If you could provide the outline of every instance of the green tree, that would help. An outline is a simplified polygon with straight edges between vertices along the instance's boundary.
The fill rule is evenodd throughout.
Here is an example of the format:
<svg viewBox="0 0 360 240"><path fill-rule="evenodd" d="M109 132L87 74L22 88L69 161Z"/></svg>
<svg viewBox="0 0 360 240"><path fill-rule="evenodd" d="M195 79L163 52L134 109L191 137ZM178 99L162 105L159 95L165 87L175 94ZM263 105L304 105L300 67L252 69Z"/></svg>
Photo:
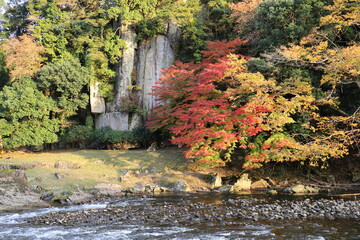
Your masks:
<svg viewBox="0 0 360 240"><path fill-rule="evenodd" d="M258 54L263 52L272 50L277 47L291 43L296 43L303 37L308 34L311 29L319 24L319 19L325 13L324 6L328 0L266 0L261 2L257 8L249 26L242 31L241 35L249 40L255 54Z"/></svg>
<svg viewBox="0 0 360 240"><path fill-rule="evenodd" d="M26 77L20 81L14 83L10 86L5 86L0 93L0 135L3 140L4 148L14 148L22 146L39 145L46 143L52 143L57 141L57 131L59 130L58 119L50 119L51 113L55 108L55 102L50 98L44 96L42 92L38 90L36 84L30 78Z"/></svg>
<svg viewBox="0 0 360 240"><path fill-rule="evenodd" d="M122 50L125 46L124 41L120 39L118 32L119 28L118 17L113 14L110 10L113 4L109 1L82 1L78 0L70 1L49 1L29 0L28 8L30 13L29 18L33 20L34 24L32 31L36 39L42 43L46 52L45 56L48 62L64 61L71 60L75 58L79 59L82 65L87 67L91 75L91 81L99 81L103 97L111 97L115 73L115 66L122 54Z"/></svg>
<svg viewBox="0 0 360 240"><path fill-rule="evenodd" d="M0 52L0 92L2 89L9 81L10 80L8 68L7 70L6 66L6 58L5 54L1 49Z"/></svg>
<svg viewBox="0 0 360 240"><path fill-rule="evenodd" d="M28 18L29 12L27 8L28 2L29 1L15 0L8 0L4 8L4 17L3 21L2 28L3 35L8 36L6 37L20 36L28 33L28 27L31 22Z"/></svg>
<svg viewBox="0 0 360 240"><path fill-rule="evenodd" d="M47 96L51 96L56 102L58 108L57 112L57 116L61 121L65 121L69 117L76 114L79 109L84 109L87 107L89 98L88 96L86 87L88 86L90 79L90 75L88 69L81 66L79 62L75 60L69 61L51 63L45 66L36 73L36 79L39 85L39 87Z"/></svg>
<svg viewBox="0 0 360 240"><path fill-rule="evenodd" d="M229 5L237 1L229 0L212 0L207 3L208 13L206 17L206 21L207 25L206 29L210 39L208 39L213 41L217 40L230 40L235 37L234 28L234 19L231 17L232 11Z"/></svg>

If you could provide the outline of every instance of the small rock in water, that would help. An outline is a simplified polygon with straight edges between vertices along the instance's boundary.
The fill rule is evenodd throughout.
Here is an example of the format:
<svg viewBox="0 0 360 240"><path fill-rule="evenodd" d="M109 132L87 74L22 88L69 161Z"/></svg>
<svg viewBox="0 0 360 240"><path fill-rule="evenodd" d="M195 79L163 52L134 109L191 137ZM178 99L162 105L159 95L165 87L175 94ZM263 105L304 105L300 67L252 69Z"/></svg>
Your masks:
<svg viewBox="0 0 360 240"><path fill-rule="evenodd" d="M332 175L328 175L327 178L327 182L333 184L337 183L336 182L335 177Z"/></svg>
<svg viewBox="0 0 360 240"><path fill-rule="evenodd" d="M41 199L45 201L49 201L53 199L54 198L54 194L52 193L46 193L42 195L41 198Z"/></svg>
<svg viewBox="0 0 360 240"><path fill-rule="evenodd" d="M286 190L283 191L290 193L319 193L319 190L316 188L308 186L305 186L301 184L299 184L294 186L284 189Z"/></svg>
<svg viewBox="0 0 360 240"><path fill-rule="evenodd" d="M268 194L275 195L279 193L275 190L270 190L269 189Z"/></svg>
<svg viewBox="0 0 360 240"><path fill-rule="evenodd" d="M135 182L134 191L137 192L144 192L145 191L145 187L144 186L141 182L137 182L136 184Z"/></svg>
<svg viewBox="0 0 360 240"><path fill-rule="evenodd" d="M319 193L319 190L316 188L308 186L305 187L305 188L308 193Z"/></svg>

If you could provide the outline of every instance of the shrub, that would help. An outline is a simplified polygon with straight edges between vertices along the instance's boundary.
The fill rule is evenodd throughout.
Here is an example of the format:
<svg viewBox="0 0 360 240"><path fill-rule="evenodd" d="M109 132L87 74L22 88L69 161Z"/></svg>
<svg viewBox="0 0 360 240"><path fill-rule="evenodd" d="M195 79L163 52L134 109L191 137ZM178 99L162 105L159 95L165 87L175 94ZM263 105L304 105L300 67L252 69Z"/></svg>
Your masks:
<svg viewBox="0 0 360 240"><path fill-rule="evenodd" d="M155 137L153 133L147 128L145 126L141 126L132 130L132 134L135 141L136 142L140 143L142 146L146 146L150 144L154 141L155 141Z"/></svg>
<svg viewBox="0 0 360 240"><path fill-rule="evenodd" d="M107 148L111 145L121 143L137 143L143 145L147 145L154 140L154 137L150 130L144 127L140 127L136 128L133 130L121 130L123 131L117 130L113 130L109 127L107 126L102 128L94 130L92 137L93 141L97 143L99 145Z"/></svg>
<svg viewBox="0 0 360 240"><path fill-rule="evenodd" d="M81 125L76 125L74 126L73 126L66 128L62 134L62 140L67 143L76 144L78 144L82 146L85 146L85 142L90 139L93 133L93 132L92 128L87 126Z"/></svg>
<svg viewBox="0 0 360 240"><path fill-rule="evenodd" d="M113 130L109 127L107 126L99 129L94 130L92 137L92 141L93 140L98 143L103 143L110 142L111 135Z"/></svg>

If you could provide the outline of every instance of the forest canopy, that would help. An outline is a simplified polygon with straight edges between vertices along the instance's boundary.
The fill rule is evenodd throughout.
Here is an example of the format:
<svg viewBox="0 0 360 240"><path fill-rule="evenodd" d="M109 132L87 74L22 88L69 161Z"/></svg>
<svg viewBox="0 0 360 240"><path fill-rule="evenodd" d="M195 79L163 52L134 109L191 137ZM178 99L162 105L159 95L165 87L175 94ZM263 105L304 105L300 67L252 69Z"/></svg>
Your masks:
<svg viewBox="0 0 360 240"><path fill-rule="evenodd" d="M165 31L167 24L175 22L182 34L174 49L177 61L163 72L158 84L153 89L159 103L147 117L146 126L160 136L166 136L172 143L187 147L186 156L194 159L193 167L208 166L223 166L229 162L238 162L245 168L257 168L268 162L299 162L316 166L326 167L330 159L341 158L349 154L359 156L360 87L360 3L354 0L133 0L99 0L13 0L0 3L4 10L1 16L0 81L0 145L8 149L64 141L73 142L91 140L94 135L89 100L90 84L98 83L101 95L107 101L113 101L118 76L117 69L127 45L121 35L125 25L135 30L137 43L144 43ZM109 129L95 132L116 136Z"/></svg>

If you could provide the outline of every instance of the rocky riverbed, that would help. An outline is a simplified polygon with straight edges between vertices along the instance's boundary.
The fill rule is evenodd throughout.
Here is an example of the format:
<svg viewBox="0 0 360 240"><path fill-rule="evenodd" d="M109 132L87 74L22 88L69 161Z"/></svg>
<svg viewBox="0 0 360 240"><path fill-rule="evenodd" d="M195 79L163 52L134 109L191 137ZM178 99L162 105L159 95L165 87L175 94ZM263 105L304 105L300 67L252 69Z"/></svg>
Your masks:
<svg viewBox="0 0 360 240"><path fill-rule="evenodd" d="M322 219L349 219L360 220L360 201L356 200L333 199L327 198L307 198L299 200L275 199L272 197L248 197L245 200L242 196L225 198L220 201L208 202L210 203L182 200L180 196L178 201L159 201L149 201L147 196L132 196L130 199L134 202L139 202L139 204L121 204L124 202L128 202L130 197L124 197L113 200L103 209L97 209L85 210L74 212L55 212L33 218L27 219L27 223L38 225L90 226L95 225L103 225L116 223L123 224L153 224L176 225L182 226L202 223L209 224L231 224L237 221L245 219L254 221L265 220Z"/></svg>
<svg viewBox="0 0 360 240"><path fill-rule="evenodd" d="M33 207L47 207L50 205L40 199L40 195L30 190L27 185L27 178L23 170L19 169L12 169L6 165L0 165L0 211L9 210L25 209L29 209Z"/></svg>

